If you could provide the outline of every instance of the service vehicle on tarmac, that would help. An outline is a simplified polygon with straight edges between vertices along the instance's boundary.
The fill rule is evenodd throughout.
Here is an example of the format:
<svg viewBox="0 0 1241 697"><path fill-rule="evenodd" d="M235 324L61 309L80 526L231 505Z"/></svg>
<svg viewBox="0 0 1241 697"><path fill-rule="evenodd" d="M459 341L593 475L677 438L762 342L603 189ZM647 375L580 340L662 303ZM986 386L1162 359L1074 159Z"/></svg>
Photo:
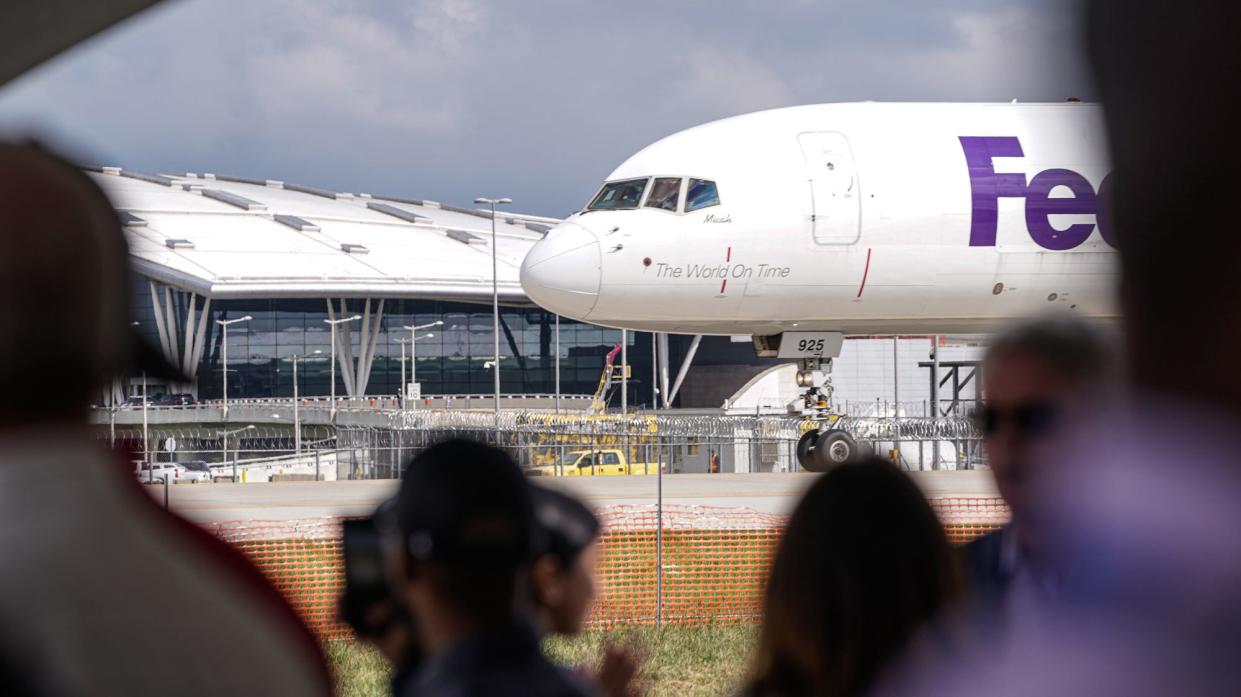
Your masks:
<svg viewBox="0 0 1241 697"><path fill-rule="evenodd" d="M661 464L654 462L630 462L622 449L603 449L599 450L575 450L564 453L555 464L533 467L527 470L527 474L534 476L619 476L656 474Z"/></svg>
<svg viewBox="0 0 1241 697"><path fill-rule="evenodd" d="M178 483L186 469L174 463L156 462L158 463L142 463L135 469L135 475L141 483L164 483L166 478L169 484Z"/></svg>

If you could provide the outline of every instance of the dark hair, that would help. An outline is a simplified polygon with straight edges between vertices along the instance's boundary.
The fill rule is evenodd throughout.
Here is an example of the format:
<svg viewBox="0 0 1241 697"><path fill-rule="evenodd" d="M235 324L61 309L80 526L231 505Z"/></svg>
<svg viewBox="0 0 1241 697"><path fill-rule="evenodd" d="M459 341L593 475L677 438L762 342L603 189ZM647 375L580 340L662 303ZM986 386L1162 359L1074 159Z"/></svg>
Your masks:
<svg viewBox="0 0 1241 697"><path fill-rule="evenodd" d="M533 514L529 488L517 465L503 450L478 442L459 439L438 443L416 456L407 467L393 509L411 573L425 575L445 603L468 617L491 621L512 616L519 572L528 562L532 551Z"/></svg>
<svg viewBox="0 0 1241 697"><path fill-rule="evenodd" d="M990 363L999 357L1017 354L1029 356L1044 362L1066 377L1085 383L1104 383L1116 370L1116 353L1101 333L1083 319L1064 313L1056 313L1019 322L994 335L988 346L985 362Z"/></svg>
<svg viewBox="0 0 1241 697"><path fill-rule="evenodd" d="M98 185L74 165L36 144L0 143L0 285L0 305L6 310L0 333L0 414L5 424L83 417L91 398L124 368L131 355L129 316L130 286L128 246L117 214Z"/></svg>
<svg viewBox="0 0 1241 697"><path fill-rule="evenodd" d="M531 485L533 497L535 521L542 534L540 554L552 557L562 569L570 567L586 547L598 537L601 523L591 510L580 500L562 492L545 487Z"/></svg>
<svg viewBox="0 0 1241 697"><path fill-rule="evenodd" d="M1241 154L1241 141L1235 124L1241 119L1241 84L1232 75L1241 58L1241 42L1235 41L1235 29L1241 21L1241 3L1195 2L1174 5L1087 1L1086 43L1099 95L1113 172L1100 187L1099 203L1111 207L1111 233L1119 252L1121 271L1120 297L1129 382L1145 391L1165 392L1235 411L1241 398L1241 374L1231 369L1234 347L1241 336L1241 236L1233 232L1237 175L1233 164ZM1193 109L1169 97L1167 85L1175 85L1177 95L1195 95ZM1156 41L1160 50L1149 50Z"/></svg>
<svg viewBox="0 0 1241 697"><path fill-rule="evenodd" d="M885 459L871 458L839 466L818 479L808 490L794 511L777 549L766 590L763 625L747 692L756 695L827 695L845 697L863 693L916 632L958 596L961 587L956 561L938 518L916 485Z"/></svg>

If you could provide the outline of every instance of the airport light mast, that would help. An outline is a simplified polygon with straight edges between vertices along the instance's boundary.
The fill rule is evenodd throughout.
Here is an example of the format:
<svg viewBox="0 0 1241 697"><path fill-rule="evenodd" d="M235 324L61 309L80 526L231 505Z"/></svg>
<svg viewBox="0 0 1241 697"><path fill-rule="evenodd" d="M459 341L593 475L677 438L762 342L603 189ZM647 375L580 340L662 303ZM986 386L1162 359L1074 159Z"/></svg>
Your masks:
<svg viewBox="0 0 1241 697"><path fill-rule="evenodd" d="M494 407L496 446L500 445L500 397L501 393L499 335L500 328L498 302L498 275L496 237L496 205L512 204L511 198L494 198L476 197L473 203L481 205L489 205L491 210L491 227L492 235L491 246L493 273L493 328L494 370Z"/></svg>
<svg viewBox="0 0 1241 697"><path fill-rule="evenodd" d="M406 354L405 347L410 341L402 338L398 338L394 340L401 346L401 352L400 369L401 373L400 394L401 398L400 402L402 410L407 408L407 389L405 364L406 360Z"/></svg>
<svg viewBox="0 0 1241 697"><path fill-rule="evenodd" d="M256 429L255 425L251 424L238 429L217 431L217 435L221 437L221 465L227 464L228 452L227 446L229 437L247 431ZM232 471L233 483L238 483L237 460L235 456ZM239 456L240 443L237 450Z"/></svg>
<svg viewBox="0 0 1241 697"><path fill-rule="evenodd" d="M330 319L324 319L323 321L331 326L331 366L330 389L330 401L331 405L330 412L333 422L336 412L336 365L337 361L336 354L336 326L348 322L360 320L362 316L355 314L349 317L334 320Z"/></svg>
<svg viewBox="0 0 1241 697"><path fill-rule="evenodd" d="M404 325L403 329L410 331L410 338L409 342L410 348L410 384L417 385L416 372L416 340L419 338L432 338L436 335L432 332L422 336L416 336L416 332L425 329L443 325L444 323L441 319L433 322L421 325ZM407 408L408 390L408 386L404 382L404 363L402 363L402 394L403 396L402 405Z"/></svg>
<svg viewBox="0 0 1241 697"><path fill-rule="evenodd" d="M291 361L293 370L292 376L293 380L293 411L295 435L295 455L300 461L301 447L300 408L298 377L298 362L312 356L322 355L322 350L315 350L310 354L303 354L290 356L287 360Z"/></svg>
<svg viewBox="0 0 1241 697"><path fill-rule="evenodd" d="M222 345L223 373L223 417L226 421L228 417L228 327L233 324L252 320L252 315L246 315L242 317L230 320L215 320L223 329Z"/></svg>

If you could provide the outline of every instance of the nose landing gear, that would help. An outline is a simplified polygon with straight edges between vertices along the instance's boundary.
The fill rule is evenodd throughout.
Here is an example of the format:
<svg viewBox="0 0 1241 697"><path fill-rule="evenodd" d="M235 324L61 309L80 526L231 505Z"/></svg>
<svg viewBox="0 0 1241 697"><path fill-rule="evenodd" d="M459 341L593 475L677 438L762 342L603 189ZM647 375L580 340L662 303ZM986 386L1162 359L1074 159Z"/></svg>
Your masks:
<svg viewBox="0 0 1241 697"><path fill-rule="evenodd" d="M811 472L825 472L838 465L853 459L857 453L857 443L851 435L842 429L830 428L840 416L831 413L831 399L832 393L831 376L832 358L809 357L800 359L797 380L798 387L805 388L802 411L823 425L803 434L797 445L797 459L802 468Z"/></svg>
<svg viewBox="0 0 1241 697"><path fill-rule="evenodd" d="M802 331L763 336L755 335L753 339L756 356L798 360L797 387L805 390L801 397L788 405L789 411L809 418L811 428L802 435L796 447L797 461L803 469L813 472L824 472L857 456L858 446L854 438L847 432L834 426L840 418L840 414L833 414L831 406L832 392L831 375L833 358L840 355L845 335L840 332L810 332Z"/></svg>

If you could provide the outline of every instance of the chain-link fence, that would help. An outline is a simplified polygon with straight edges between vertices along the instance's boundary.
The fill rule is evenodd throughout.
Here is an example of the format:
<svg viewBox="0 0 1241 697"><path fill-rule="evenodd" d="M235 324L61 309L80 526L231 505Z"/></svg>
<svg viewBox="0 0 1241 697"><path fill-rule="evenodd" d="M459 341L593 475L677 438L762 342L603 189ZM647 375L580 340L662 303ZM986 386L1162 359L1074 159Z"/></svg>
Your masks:
<svg viewBox="0 0 1241 697"><path fill-rule="evenodd" d="M374 411L377 424L294 424L287 419L272 423L202 423L100 424L97 434L115 448L129 450L136 460L193 462L210 469L216 480L265 481L278 477L313 477L317 479L382 479L400 476L403 464L428 445L455 436L502 444L524 468L551 475L597 474L595 470L573 473L567 469L609 464L608 474L652 474L656 465L666 473L756 473L799 470L797 447L800 436L819 425L799 417L639 413L627 417L528 411L481 412L469 411L399 411ZM980 462L979 438L968 418L844 417L830 425L849 433L860 443L910 469L971 469Z"/></svg>
<svg viewBox="0 0 1241 697"><path fill-rule="evenodd" d="M627 416L507 410L499 413L457 410L395 410L372 412L377 422L367 425L299 424L275 414L276 422L186 423L100 424L97 435L114 447L130 451L137 460L195 462L209 468L216 479L264 481L285 476L325 479L363 479L399 477L403 463L429 445L449 437L468 437L498 444L508 449L523 467L553 475L596 473L594 467L607 464L611 474L653 473L656 465L666 473L697 472L788 472L800 470L796 445L804 432L821 426L804 418L789 416L739 416L642 413ZM910 469L970 469L980 460L979 438L968 418L842 417L830 426L850 433L858 442ZM591 471L571 472L566 470L591 465Z"/></svg>

